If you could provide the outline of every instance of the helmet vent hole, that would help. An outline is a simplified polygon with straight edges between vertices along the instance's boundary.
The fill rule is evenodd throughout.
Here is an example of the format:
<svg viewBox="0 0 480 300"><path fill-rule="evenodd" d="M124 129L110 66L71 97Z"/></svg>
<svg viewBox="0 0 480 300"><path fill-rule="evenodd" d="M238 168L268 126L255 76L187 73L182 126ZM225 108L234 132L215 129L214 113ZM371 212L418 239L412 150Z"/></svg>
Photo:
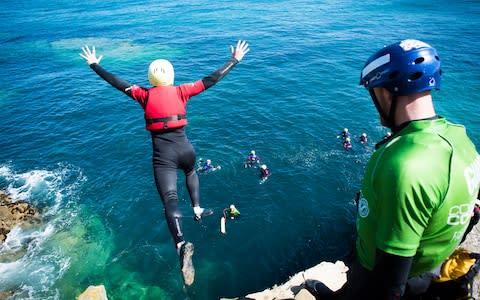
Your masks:
<svg viewBox="0 0 480 300"><path fill-rule="evenodd" d="M397 77L399 74L399 72L398 71L394 71L389 74L389 79L393 79Z"/></svg>
<svg viewBox="0 0 480 300"><path fill-rule="evenodd" d="M424 72L416 72L412 74L411 74L409 78L410 81L414 81L422 77L423 73Z"/></svg>
<svg viewBox="0 0 480 300"><path fill-rule="evenodd" d="M440 61L440 58L437 56L435 56L435 59L438 61Z"/></svg>
<svg viewBox="0 0 480 300"><path fill-rule="evenodd" d="M415 59L414 64L419 64L423 62L424 62L425 59L422 57L418 57L420 58Z"/></svg>

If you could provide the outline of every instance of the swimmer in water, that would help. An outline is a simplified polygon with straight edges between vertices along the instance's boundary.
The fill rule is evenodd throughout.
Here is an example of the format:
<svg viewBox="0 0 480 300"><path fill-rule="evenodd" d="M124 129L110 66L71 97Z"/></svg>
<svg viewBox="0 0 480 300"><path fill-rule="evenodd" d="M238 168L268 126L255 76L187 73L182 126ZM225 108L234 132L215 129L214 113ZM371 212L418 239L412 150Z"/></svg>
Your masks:
<svg viewBox="0 0 480 300"><path fill-rule="evenodd" d="M222 169L220 165L216 166L216 167L212 165L212 161L209 159L208 159L203 163L204 164L197 169L197 170L202 173L208 173L214 171Z"/></svg>
<svg viewBox="0 0 480 300"><path fill-rule="evenodd" d="M344 149L348 151L348 150L352 148L352 146L351 139L348 137L344 140L343 145Z"/></svg>
<svg viewBox="0 0 480 300"><path fill-rule="evenodd" d="M264 165L261 165L260 171L260 175L261 179L265 180L266 179L267 179L270 174L270 172L267 166L268 165L262 164Z"/></svg>
<svg viewBox="0 0 480 300"><path fill-rule="evenodd" d="M251 150L245 161L244 166L244 168L254 167L260 163L260 157L257 155L256 154L255 150Z"/></svg>
<svg viewBox="0 0 480 300"><path fill-rule="evenodd" d="M366 133L362 133L362 134L359 139L360 141L360 143L365 144L369 143L368 142L368 138Z"/></svg>

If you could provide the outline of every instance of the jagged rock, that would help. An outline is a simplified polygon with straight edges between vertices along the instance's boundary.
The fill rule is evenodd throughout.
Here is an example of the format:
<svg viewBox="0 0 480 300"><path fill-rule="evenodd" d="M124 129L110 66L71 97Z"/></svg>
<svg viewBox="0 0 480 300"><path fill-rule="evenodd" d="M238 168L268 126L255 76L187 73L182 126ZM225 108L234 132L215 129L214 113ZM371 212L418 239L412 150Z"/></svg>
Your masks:
<svg viewBox="0 0 480 300"><path fill-rule="evenodd" d="M231 298L222 298L219 300L263 300L284 299L307 300L313 300L316 298L307 291L304 287L305 279L313 279L321 281L333 291L340 289L346 282L346 273L348 269L343 262L338 261L334 264L329 262L323 262L307 270L300 272L291 277L285 284L279 286L275 285L271 289L267 289L263 291L250 294L243 297ZM472 230L465 241L460 246L470 251L480 253L480 222ZM475 278L473 286L473 295L476 299L480 299L480 272Z"/></svg>
<svg viewBox="0 0 480 300"><path fill-rule="evenodd" d="M346 272L348 271L348 267L341 261L337 261L336 263L327 262L323 262L311 268L296 274L290 278L287 282L279 286L275 286L260 292L249 294L244 297L236 298L223 298L220 300L238 300L243 299L262 300L285 299L291 299L304 300L315 299L305 288L305 279L312 279L321 281L327 285L331 290L335 291L341 288L346 282ZM307 298L309 294L311 298Z"/></svg>
<svg viewBox="0 0 480 300"><path fill-rule="evenodd" d="M75 299L77 300L108 300L105 288L102 284L98 286L90 286L81 294Z"/></svg>
<svg viewBox="0 0 480 300"><path fill-rule="evenodd" d="M297 300L313 300L317 299L309 292L305 289L301 289L300 292L299 292L296 294L294 299Z"/></svg>
<svg viewBox="0 0 480 300"><path fill-rule="evenodd" d="M14 292L13 294L13 291L0 291L0 299L7 299L12 296L13 296Z"/></svg>
<svg viewBox="0 0 480 300"><path fill-rule="evenodd" d="M0 191L0 243L6 240L8 234L14 226L18 225L25 226L29 226L39 221L39 216L35 209L29 204L25 202L18 201L18 202L13 201L4 191Z"/></svg>

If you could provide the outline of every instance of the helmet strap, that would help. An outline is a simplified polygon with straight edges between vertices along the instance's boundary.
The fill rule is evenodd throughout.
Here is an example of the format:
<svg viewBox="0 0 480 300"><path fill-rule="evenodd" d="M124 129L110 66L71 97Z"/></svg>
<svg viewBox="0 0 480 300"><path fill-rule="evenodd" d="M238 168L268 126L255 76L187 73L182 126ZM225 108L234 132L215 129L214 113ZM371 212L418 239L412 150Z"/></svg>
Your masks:
<svg viewBox="0 0 480 300"><path fill-rule="evenodd" d="M387 124L390 129L394 132L396 132L398 128L397 127L395 124L395 116L397 105L398 96L397 95L393 95L390 107L389 115L387 120Z"/></svg>
<svg viewBox="0 0 480 300"><path fill-rule="evenodd" d="M374 91L372 87L371 89L368 90L377 110L381 116L384 121L386 122L385 126L389 128L393 131L394 131L395 124L394 119L396 108L397 97L395 96L393 97L389 112L387 115L386 113L382 108Z"/></svg>

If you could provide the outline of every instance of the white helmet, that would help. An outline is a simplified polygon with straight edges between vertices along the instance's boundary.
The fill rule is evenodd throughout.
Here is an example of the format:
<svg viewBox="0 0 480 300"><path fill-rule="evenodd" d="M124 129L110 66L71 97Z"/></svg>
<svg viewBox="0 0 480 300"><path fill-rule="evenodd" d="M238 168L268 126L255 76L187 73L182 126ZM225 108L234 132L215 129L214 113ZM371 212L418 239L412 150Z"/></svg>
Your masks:
<svg viewBox="0 0 480 300"><path fill-rule="evenodd" d="M264 170L268 168L267 167L264 163L262 166L261 164L261 168Z"/></svg>
<svg viewBox="0 0 480 300"><path fill-rule="evenodd" d="M255 150L251 150L251 152L249 152L253 155L255 155Z"/></svg>
<svg viewBox="0 0 480 300"><path fill-rule="evenodd" d="M152 86L166 86L173 85L174 79L174 69L172 64L168 60L162 59L157 59L152 62L149 67L148 72L148 77L149 81Z"/></svg>

